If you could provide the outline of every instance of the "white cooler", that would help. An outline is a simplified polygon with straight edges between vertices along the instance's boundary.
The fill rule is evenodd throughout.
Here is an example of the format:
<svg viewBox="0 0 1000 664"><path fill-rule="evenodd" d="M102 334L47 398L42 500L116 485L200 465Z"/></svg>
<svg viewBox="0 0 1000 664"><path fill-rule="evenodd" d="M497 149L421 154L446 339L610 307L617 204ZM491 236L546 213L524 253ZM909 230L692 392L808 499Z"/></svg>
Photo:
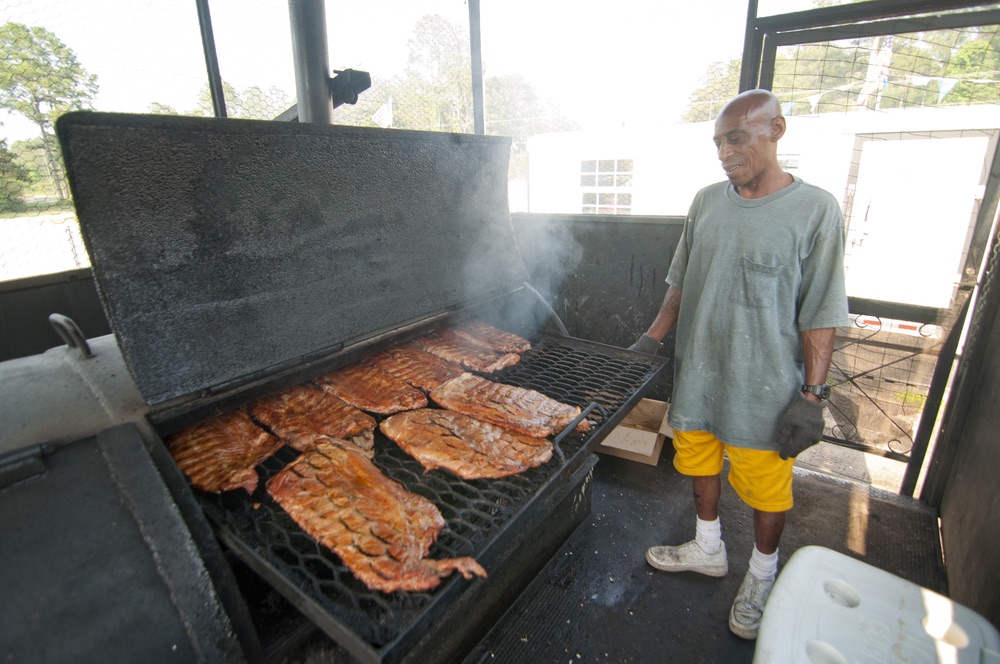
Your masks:
<svg viewBox="0 0 1000 664"><path fill-rule="evenodd" d="M845 555L817 546L807 546L795 552L779 575L765 608L756 644L754 664L802 663L810 664L962 662L1000 664L1000 635L995 627L977 613L935 592Z"/></svg>

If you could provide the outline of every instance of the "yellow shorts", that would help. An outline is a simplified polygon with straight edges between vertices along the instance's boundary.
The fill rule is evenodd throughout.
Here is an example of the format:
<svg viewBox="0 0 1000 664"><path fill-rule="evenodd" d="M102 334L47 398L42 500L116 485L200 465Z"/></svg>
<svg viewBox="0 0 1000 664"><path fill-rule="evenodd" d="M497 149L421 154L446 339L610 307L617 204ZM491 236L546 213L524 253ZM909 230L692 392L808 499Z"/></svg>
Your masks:
<svg viewBox="0 0 1000 664"><path fill-rule="evenodd" d="M782 460L777 452L747 449L729 446L716 438L713 434L703 431L675 431L673 441L675 452L673 465L680 473L690 476L708 476L720 474L723 467L723 453L729 456L730 464L728 480L740 498L753 508L766 512L780 512L789 510L793 507L792 480L794 459Z"/></svg>

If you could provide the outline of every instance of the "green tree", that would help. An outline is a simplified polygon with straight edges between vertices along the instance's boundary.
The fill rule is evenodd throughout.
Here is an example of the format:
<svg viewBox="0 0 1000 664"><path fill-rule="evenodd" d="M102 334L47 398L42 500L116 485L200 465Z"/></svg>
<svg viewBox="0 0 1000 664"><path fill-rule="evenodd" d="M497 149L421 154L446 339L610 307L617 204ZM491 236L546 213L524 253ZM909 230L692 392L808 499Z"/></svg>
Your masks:
<svg viewBox="0 0 1000 664"><path fill-rule="evenodd" d="M6 211L11 209L20 202L22 193L28 177L26 171L17 161L13 153L9 150L5 139L0 137L0 211Z"/></svg>
<svg viewBox="0 0 1000 664"><path fill-rule="evenodd" d="M13 142L10 149L25 175L25 181L29 194L52 196L56 194L55 183L48 168L44 142L41 137L37 137ZM56 151L55 157L57 161L61 159L61 152L57 143L55 147Z"/></svg>
<svg viewBox="0 0 1000 664"><path fill-rule="evenodd" d="M239 90L224 80L222 84L227 117L234 118L272 120L293 105L288 93L273 85L266 91L255 85L243 90ZM195 108L190 111L189 115L205 117L213 117L215 113L210 90L207 84L202 87Z"/></svg>
<svg viewBox="0 0 1000 664"><path fill-rule="evenodd" d="M151 114L177 115L178 111L170 105L155 101L150 103L148 112Z"/></svg>
<svg viewBox="0 0 1000 664"><path fill-rule="evenodd" d="M975 39L962 45L945 70L945 76L960 80L945 96L943 102L951 104L988 103L1000 103L1000 28L993 26L989 29L984 31Z"/></svg>
<svg viewBox="0 0 1000 664"><path fill-rule="evenodd" d="M0 57L5 65L0 71L0 107L16 112L26 117L38 126L43 142L48 167L60 199L69 198L55 157L54 140L51 129L54 119L68 111L90 107L98 89L96 76L87 73L71 50L52 33L44 28L9 22L0 27Z"/></svg>
<svg viewBox="0 0 1000 664"><path fill-rule="evenodd" d="M741 67L741 58L736 58L725 62L716 62L711 64L704 78L705 84L693 91L690 97L688 110L682 116L683 122L702 122L714 119L724 104L739 92L739 83Z"/></svg>

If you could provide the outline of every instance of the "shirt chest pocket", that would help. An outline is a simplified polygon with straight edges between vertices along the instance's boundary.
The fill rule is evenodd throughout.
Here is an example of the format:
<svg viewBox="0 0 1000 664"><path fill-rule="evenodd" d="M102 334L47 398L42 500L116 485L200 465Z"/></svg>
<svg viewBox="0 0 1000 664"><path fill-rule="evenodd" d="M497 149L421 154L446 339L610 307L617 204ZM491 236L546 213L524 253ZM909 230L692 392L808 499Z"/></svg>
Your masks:
<svg viewBox="0 0 1000 664"><path fill-rule="evenodd" d="M736 272L730 298L734 302L751 308L769 308L776 302L778 291L779 275L782 269L781 265L773 266L754 262L744 255Z"/></svg>

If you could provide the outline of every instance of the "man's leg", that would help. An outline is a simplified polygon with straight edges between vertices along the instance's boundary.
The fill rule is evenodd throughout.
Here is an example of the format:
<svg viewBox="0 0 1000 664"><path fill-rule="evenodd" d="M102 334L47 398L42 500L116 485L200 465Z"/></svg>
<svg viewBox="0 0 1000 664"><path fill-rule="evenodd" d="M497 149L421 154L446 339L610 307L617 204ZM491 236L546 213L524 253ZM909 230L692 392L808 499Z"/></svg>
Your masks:
<svg viewBox="0 0 1000 664"><path fill-rule="evenodd" d="M785 522L787 510L792 508L792 460L783 460L774 452L728 448L731 465L730 482L743 500L753 508L754 546L747 571L730 611L729 624L731 631L742 638L756 639L763 611L777 575L778 549Z"/></svg>
<svg viewBox="0 0 1000 664"><path fill-rule="evenodd" d="M692 478L694 501L697 514L699 518L705 521L713 521L719 517L718 508L721 492L721 474L706 476L696 476Z"/></svg>
<svg viewBox="0 0 1000 664"><path fill-rule="evenodd" d="M754 509L754 524L755 546L762 554L773 554L777 551L785 522L786 512L766 512Z"/></svg>
<svg viewBox="0 0 1000 664"><path fill-rule="evenodd" d="M724 576L728 571L728 561L724 544L721 539L721 528L718 518L718 506L721 493L721 471L723 459L722 443L711 434L699 431L689 432L674 431L674 465L678 471L692 478L693 496L697 517L695 539L676 546L667 545L650 547L646 554L647 562L655 568L665 571L692 571L716 577Z"/></svg>

